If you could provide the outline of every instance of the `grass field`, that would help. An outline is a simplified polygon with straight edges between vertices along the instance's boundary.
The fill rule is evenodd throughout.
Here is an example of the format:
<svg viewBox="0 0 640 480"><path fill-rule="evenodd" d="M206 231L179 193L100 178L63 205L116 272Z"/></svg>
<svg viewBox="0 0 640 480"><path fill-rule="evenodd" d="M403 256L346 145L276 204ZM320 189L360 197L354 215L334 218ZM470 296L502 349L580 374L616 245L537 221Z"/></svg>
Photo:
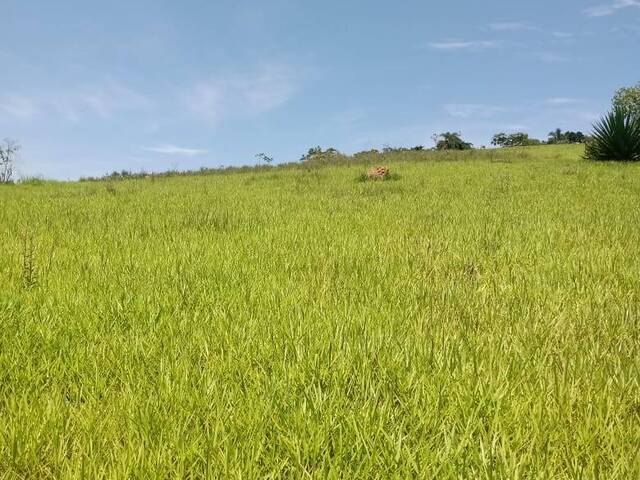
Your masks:
<svg viewBox="0 0 640 480"><path fill-rule="evenodd" d="M581 159L581 147L565 146L443 155L415 152L365 160L389 165L399 178L382 182L358 182L364 164L263 170L238 173L101 182L23 184L0 189L0 478L159 478L208 476L212 478L640 478L640 164L592 163Z"/></svg>

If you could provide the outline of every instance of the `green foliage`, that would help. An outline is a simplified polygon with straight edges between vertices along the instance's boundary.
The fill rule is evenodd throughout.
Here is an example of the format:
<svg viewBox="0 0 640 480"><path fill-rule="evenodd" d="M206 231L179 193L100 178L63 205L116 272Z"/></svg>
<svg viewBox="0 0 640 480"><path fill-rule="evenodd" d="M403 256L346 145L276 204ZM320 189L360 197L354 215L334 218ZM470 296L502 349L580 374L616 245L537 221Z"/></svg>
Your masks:
<svg viewBox="0 0 640 480"><path fill-rule="evenodd" d="M432 137L436 145L436 150L469 150L473 148L472 144L464 141L461 137L461 133L457 132L446 132L439 134L437 134Z"/></svg>
<svg viewBox="0 0 640 480"><path fill-rule="evenodd" d="M40 176L24 176L20 178L19 183L22 185L27 185L36 187L45 185L49 183L53 183L54 181L46 179Z"/></svg>
<svg viewBox="0 0 640 480"><path fill-rule="evenodd" d="M640 256L631 252L640 242L637 193L640 189L640 164L605 165L581 161L582 146L561 145L541 148L400 152L309 169L307 164L117 180L115 196L101 183L66 183L0 188L0 478L136 478L235 478L634 479L640 478L640 384ZM385 164L403 177L398 182L355 182L367 166Z"/></svg>
<svg viewBox="0 0 640 480"><path fill-rule="evenodd" d="M569 131L564 132L559 128L547 134L549 137L547 143L550 144L582 143L586 143L587 137L583 133L579 131L575 132Z"/></svg>
<svg viewBox="0 0 640 480"><path fill-rule="evenodd" d="M614 108L620 109L634 116L640 117L640 82L637 86L622 88L617 91L613 99L613 104Z"/></svg>
<svg viewBox="0 0 640 480"><path fill-rule="evenodd" d="M640 160L640 117L633 115L626 110L621 108L615 108L594 125L593 139L587 144L585 156L589 159L598 160Z"/></svg>
<svg viewBox="0 0 640 480"><path fill-rule="evenodd" d="M255 157L259 163L265 162L268 166L269 165L273 162L274 159L264 153L260 153L255 155Z"/></svg>
<svg viewBox="0 0 640 480"><path fill-rule="evenodd" d="M329 148L324 150L319 146L310 148L306 154L302 156L300 160L303 162L312 161L320 159L326 160L332 157L340 156L342 155L337 149L333 148Z"/></svg>
<svg viewBox="0 0 640 480"><path fill-rule="evenodd" d="M517 132L512 134L500 133L496 134L493 138L491 143L495 146L504 147L514 147L531 146L540 145L542 142L539 140L530 138L527 133Z"/></svg>

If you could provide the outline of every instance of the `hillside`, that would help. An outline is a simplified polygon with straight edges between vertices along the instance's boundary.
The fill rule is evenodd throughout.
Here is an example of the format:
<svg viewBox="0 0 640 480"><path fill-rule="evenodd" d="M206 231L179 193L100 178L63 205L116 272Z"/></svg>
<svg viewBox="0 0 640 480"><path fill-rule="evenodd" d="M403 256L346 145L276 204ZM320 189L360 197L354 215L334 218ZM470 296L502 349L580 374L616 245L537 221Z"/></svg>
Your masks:
<svg viewBox="0 0 640 480"><path fill-rule="evenodd" d="M196 475L246 478L300 476L359 478L395 475L399 478L557 477L640 478L640 276L640 165L582 161L578 145L447 154L411 152L300 167L274 168L230 173L98 182L44 183L0 187L0 476L181 477ZM376 182L358 180L367 165L388 164L397 179Z"/></svg>

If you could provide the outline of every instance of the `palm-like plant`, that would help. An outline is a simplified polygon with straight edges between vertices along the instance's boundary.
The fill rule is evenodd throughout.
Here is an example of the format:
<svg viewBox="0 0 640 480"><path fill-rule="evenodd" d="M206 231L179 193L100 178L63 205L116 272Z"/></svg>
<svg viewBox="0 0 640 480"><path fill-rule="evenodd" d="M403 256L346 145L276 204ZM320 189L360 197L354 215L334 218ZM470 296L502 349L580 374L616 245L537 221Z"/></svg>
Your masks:
<svg viewBox="0 0 640 480"><path fill-rule="evenodd" d="M585 156L589 159L598 160L633 160L640 161L640 117L635 116L620 108L616 107L598 122L593 126L594 130L592 135L593 139L587 144Z"/></svg>

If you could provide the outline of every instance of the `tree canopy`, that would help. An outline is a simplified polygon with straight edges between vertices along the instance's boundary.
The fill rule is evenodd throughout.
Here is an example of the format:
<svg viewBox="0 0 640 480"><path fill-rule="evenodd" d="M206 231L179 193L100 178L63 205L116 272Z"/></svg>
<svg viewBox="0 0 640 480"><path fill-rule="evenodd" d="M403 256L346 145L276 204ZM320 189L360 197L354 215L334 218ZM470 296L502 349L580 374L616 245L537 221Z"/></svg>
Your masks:
<svg viewBox="0 0 640 480"><path fill-rule="evenodd" d="M623 111L631 114L635 116L640 116L640 82L635 86L622 88L617 91L613 99L614 108L619 108Z"/></svg>

